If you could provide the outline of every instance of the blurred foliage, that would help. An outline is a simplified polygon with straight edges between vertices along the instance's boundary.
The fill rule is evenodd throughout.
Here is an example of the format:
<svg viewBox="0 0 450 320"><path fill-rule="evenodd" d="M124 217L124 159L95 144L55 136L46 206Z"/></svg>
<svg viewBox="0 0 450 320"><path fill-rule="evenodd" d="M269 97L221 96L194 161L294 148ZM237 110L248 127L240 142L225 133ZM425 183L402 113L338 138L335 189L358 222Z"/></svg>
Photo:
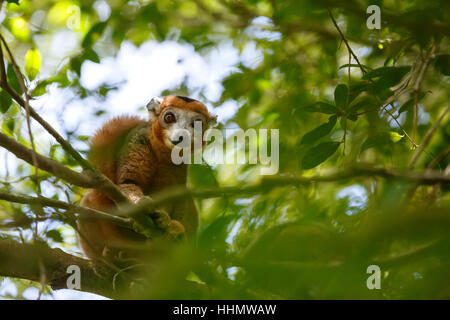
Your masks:
<svg viewBox="0 0 450 320"><path fill-rule="evenodd" d="M116 55L125 40L138 46L147 41L175 40L193 46L198 53L204 55L228 40L241 53L251 45L258 52L252 63L240 63L222 81L223 91L218 101L208 101L203 92L195 93L210 106L218 107L232 100L239 105L237 112L219 127L264 128L280 129L280 174L322 174L328 169L367 164L406 169L428 131L449 102L449 68L450 2L440 0L424 1L354 0L336 3L328 0L257 0L121 1L117 0L7 1L3 3L0 30L7 40L26 77L33 97L44 95L51 86L71 89L79 100L91 96L104 97L117 87L102 86L92 91L79 84L82 65L88 60L98 64L105 57ZM450 298L450 278L446 276L450 265L450 209L448 185L422 186L374 177L357 177L332 183L275 188L253 196L236 195L197 201L202 216L197 250L179 248L167 258L157 277L150 275L152 291L143 291L141 298L214 298L307 299L336 298L371 299ZM257 165L192 165L190 172L190 187L201 188L250 183L258 180ZM412 170L449 170L450 119L446 116ZM55 222L65 215L57 210L45 209L37 215L48 222L39 225L38 236L52 245L76 254L80 252L71 226ZM14 228L2 228L0 236L32 241L32 219L37 208L0 201L0 220L23 222ZM29 147L22 114L9 95L0 90L1 130ZM50 58L39 51L61 31L73 32L78 38L77 48L54 68L49 67ZM31 167L19 161L2 179L1 190L27 194L36 193ZM40 171L40 179L48 197L79 203L83 191ZM76 170L80 167L57 145L50 143L38 150ZM366 29L366 7L374 3L381 7L381 30ZM366 269L371 264L379 264L382 273L381 290L368 290ZM85 152L87 137L66 128L65 136ZM347 48L329 16L328 7L362 65L349 56ZM19 93L21 89L9 62L8 80ZM167 88L167 93L192 94L184 82L179 88ZM14 279L17 288L16 298L22 297L25 282ZM86 115L104 118L106 110L86 110ZM183 284L187 280L206 289L189 291Z"/></svg>

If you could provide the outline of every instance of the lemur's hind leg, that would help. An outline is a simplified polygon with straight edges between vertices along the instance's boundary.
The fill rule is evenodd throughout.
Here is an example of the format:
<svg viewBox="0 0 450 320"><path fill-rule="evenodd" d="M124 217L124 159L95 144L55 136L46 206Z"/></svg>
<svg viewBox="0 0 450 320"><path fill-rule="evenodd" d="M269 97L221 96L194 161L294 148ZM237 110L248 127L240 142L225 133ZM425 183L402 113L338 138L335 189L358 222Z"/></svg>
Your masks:
<svg viewBox="0 0 450 320"><path fill-rule="evenodd" d="M86 255L91 258L98 258L103 255L107 243L106 239L111 235L107 231L104 225L104 220L96 218L90 218L85 217L78 219L77 223L79 236L79 242ZM95 190L89 190L83 197L81 201L81 206L102 211L106 211L112 207L114 207L114 205L109 199L105 197L99 192Z"/></svg>
<svg viewBox="0 0 450 320"><path fill-rule="evenodd" d="M78 220L79 241L82 248L88 257L95 259L102 257L114 260L119 256L121 250L127 251L136 249L141 246L145 238L131 230L118 226L115 224L104 220L100 218L87 218L83 217ZM99 191L95 190L90 190L82 197L81 206L106 212L116 207L115 204Z"/></svg>

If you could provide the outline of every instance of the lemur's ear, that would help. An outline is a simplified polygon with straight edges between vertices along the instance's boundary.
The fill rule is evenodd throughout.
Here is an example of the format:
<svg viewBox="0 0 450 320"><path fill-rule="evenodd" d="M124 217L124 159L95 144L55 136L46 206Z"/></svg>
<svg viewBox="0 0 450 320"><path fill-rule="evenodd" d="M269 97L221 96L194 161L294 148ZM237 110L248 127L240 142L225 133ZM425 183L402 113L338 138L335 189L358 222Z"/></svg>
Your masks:
<svg viewBox="0 0 450 320"><path fill-rule="evenodd" d="M208 120L208 127L210 128L216 126L217 122L217 115L211 115Z"/></svg>
<svg viewBox="0 0 450 320"><path fill-rule="evenodd" d="M150 116L150 120L152 120L157 117L157 112L162 100L160 97L153 97L147 105L146 107L149 112Z"/></svg>

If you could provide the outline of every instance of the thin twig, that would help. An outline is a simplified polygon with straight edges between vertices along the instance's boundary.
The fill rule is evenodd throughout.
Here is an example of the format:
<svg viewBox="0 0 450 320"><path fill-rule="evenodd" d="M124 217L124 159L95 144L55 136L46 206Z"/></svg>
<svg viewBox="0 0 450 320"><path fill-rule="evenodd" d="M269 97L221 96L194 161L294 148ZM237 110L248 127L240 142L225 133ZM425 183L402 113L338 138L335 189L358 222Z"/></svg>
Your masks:
<svg viewBox="0 0 450 320"><path fill-rule="evenodd" d="M350 92L351 80L351 53L349 49L348 54L349 58L348 63L348 82L347 95L345 108L347 108L349 104L350 95L351 91ZM347 122L346 115L343 119L345 125L343 139L343 155L345 156L346 139L347 133Z"/></svg>
<svg viewBox="0 0 450 320"><path fill-rule="evenodd" d="M38 206L57 208L67 210L78 213L83 216L88 217L94 217L101 218L119 225L124 227L131 228L131 224L129 219L125 217L120 217L101 211L84 207L79 206L62 201L58 200L51 199L43 197L34 197L23 195L19 195L0 191L0 200L30 205L40 205Z"/></svg>
<svg viewBox="0 0 450 320"><path fill-rule="evenodd" d="M437 165L444 159L448 156L450 155L450 145L448 145L446 149L445 149L437 155L436 156L428 165L427 167L428 169L432 169Z"/></svg>
<svg viewBox="0 0 450 320"><path fill-rule="evenodd" d="M419 110L418 103L419 97L420 87L422 83L427 69L431 61L434 57L436 46L435 44L432 44L429 53L428 53L426 58L421 65L419 73L415 81L414 86L414 105L413 128L413 138L412 138L415 143L416 140L417 129L418 119L418 108Z"/></svg>
<svg viewBox="0 0 450 320"><path fill-rule="evenodd" d="M437 130L440 124L446 115L450 110L450 105L445 108L429 130L428 131L424 139L414 154L410 162L408 167L410 169L414 168L415 165L420 156L427 146L431 140L433 136Z"/></svg>
<svg viewBox="0 0 450 320"><path fill-rule="evenodd" d="M413 140L403 128L397 119L387 108L384 108L385 112L389 114L388 115L392 116L391 117L396 123L405 136L408 138L414 147L414 148L417 147Z"/></svg>
<svg viewBox="0 0 450 320"><path fill-rule="evenodd" d="M351 48L347 40L342 32L338 26L336 21L330 9L328 9L329 15L335 27L339 33L342 39L346 45L348 50L353 57L357 63L363 74L367 73L366 72L366 71L360 62L358 58Z"/></svg>
<svg viewBox="0 0 450 320"><path fill-rule="evenodd" d="M416 145L415 140L416 142L416 138L418 119L418 91L414 91L413 96L414 94L414 100L413 119L413 126L412 141L413 145Z"/></svg>

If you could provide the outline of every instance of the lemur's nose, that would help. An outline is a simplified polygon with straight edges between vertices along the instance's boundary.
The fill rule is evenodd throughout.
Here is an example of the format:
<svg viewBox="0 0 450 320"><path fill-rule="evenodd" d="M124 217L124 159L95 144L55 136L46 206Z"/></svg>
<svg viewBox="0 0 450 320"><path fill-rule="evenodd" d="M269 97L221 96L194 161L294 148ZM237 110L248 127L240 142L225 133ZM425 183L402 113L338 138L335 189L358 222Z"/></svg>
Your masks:
<svg viewBox="0 0 450 320"><path fill-rule="evenodd" d="M182 142L183 141L183 137L181 136L177 139L170 139L171 143L174 145L176 145Z"/></svg>

